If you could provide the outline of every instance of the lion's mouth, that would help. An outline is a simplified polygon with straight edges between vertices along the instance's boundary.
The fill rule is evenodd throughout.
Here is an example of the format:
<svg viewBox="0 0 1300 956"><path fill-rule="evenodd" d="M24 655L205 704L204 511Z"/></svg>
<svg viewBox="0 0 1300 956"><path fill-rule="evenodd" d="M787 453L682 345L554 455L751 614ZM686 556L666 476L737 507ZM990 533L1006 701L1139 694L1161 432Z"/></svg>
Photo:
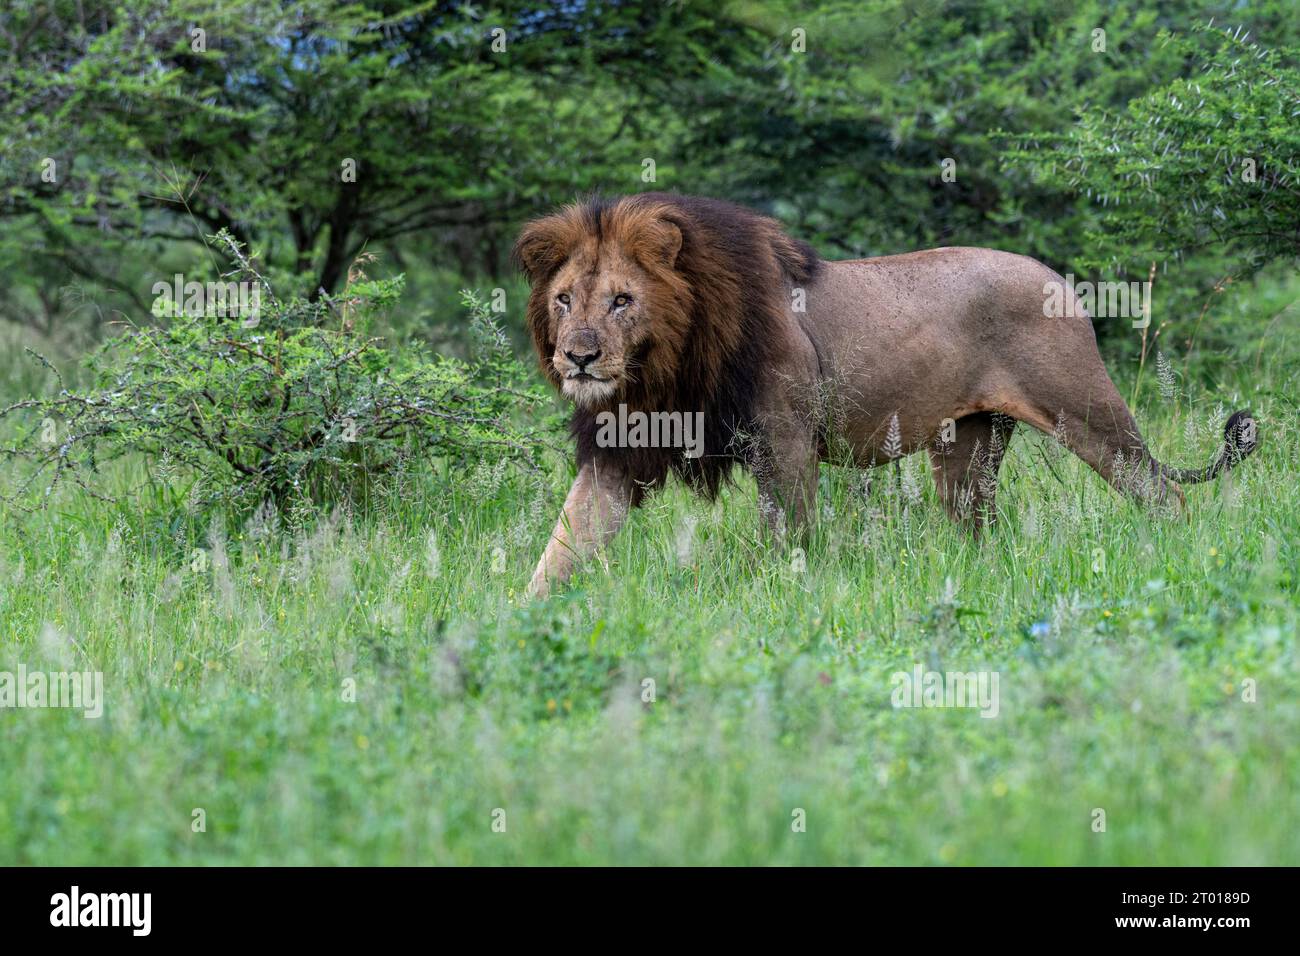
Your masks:
<svg viewBox="0 0 1300 956"><path fill-rule="evenodd" d="M585 371L572 370L563 377L563 393L582 407L591 407L615 394L618 389L614 379Z"/></svg>

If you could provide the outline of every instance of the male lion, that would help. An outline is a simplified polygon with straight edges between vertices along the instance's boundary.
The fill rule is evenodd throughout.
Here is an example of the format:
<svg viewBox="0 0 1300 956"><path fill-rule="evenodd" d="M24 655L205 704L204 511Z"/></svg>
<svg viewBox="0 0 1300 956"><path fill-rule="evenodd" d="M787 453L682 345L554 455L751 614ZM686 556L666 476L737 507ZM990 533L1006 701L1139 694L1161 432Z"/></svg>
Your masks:
<svg viewBox="0 0 1300 956"><path fill-rule="evenodd" d="M1206 482L1256 448L1256 422L1244 411L1230 416L1217 460L1202 470L1173 469L1154 460L1102 363L1088 313L1057 273L1033 259L984 248L946 248L863 260L822 262L808 245L788 237L776 221L720 200L650 193L607 201L592 199L527 224L514 250L532 285L526 318L544 373L573 402L578 474L529 587L530 595L543 596L615 532L646 491L663 483L670 469L711 498L737 463L756 474L763 510L778 528L800 529L813 508L819 462L833 450L863 468L926 448L945 509L975 530L992 518L995 475L1017 420L1054 435L1120 492L1148 501L1184 500L1178 483ZM622 411L703 413L703 456L689 457L678 447L601 447L598 415ZM1046 318L1044 304L1050 293L1068 300L1063 318Z"/></svg>

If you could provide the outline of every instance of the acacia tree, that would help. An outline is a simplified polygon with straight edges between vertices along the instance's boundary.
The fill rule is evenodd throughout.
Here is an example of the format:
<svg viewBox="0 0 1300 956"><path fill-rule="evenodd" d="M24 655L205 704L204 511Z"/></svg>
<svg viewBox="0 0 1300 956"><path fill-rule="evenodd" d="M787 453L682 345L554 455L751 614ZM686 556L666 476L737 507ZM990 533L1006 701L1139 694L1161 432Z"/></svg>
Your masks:
<svg viewBox="0 0 1300 956"><path fill-rule="evenodd" d="M139 259L155 270L161 258L205 257L204 236L223 229L260 254L263 266L280 282L312 294L335 291L359 251L417 239L463 269L494 273L504 262L511 226L541 207L596 187L637 189L643 156L663 154L662 131L672 126L662 80L734 56L728 28L711 14L676 5L502 3L491 9L451 2L297 0L270 5L254 0L37 1L0 13L0 146L5 157L0 189L0 215L8 219L0 253L17 272L43 277L28 284L29 303L72 276L120 292L132 309L144 306Z"/></svg>

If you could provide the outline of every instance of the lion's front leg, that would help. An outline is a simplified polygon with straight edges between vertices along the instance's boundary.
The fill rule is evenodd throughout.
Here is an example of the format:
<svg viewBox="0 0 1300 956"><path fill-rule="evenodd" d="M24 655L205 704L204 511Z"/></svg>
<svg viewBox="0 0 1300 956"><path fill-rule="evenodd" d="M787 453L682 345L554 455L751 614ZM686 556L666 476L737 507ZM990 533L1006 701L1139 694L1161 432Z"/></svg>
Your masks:
<svg viewBox="0 0 1300 956"><path fill-rule="evenodd" d="M754 468L759 494L759 507L770 528L779 540L784 540L788 534L797 540L802 540L807 532L809 522L814 516L818 477L818 455L812 436L792 428L772 442L771 449Z"/></svg>
<svg viewBox="0 0 1300 956"><path fill-rule="evenodd" d="M567 497L560 516L529 584L527 593L530 598L545 598L554 584L561 583L570 577L580 562L595 552L614 536L626 518L632 504L633 484L624 471L615 464L588 462L583 464Z"/></svg>

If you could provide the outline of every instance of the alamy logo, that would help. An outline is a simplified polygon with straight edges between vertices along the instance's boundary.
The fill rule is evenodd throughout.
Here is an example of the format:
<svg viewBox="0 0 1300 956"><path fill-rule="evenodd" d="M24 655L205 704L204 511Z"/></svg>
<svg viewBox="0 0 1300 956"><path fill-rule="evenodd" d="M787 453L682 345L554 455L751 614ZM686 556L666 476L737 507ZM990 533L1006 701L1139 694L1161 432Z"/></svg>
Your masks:
<svg viewBox="0 0 1300 956"><path fill-rule="evenodd" d="M1064 276L1064 282L1050 281L1043 285L1044 302L1043 314L1050 318L1090 316L1094 318L1128 318L1133 320L1133 328L1145 328L1150 324L1151 282L1076 282L1073 273Z"/></svg>
<svg viewBox="0 0 1300 956"><path fill-rule="evenodd" d="M625 403L619 403L617 412L603 411L596 415L597 432L596 445L602 448L682 448L686 458L699 458L703 454L704 430L704 413L629 411Z"/></svg>
<svg viewBox="0 0 1300 956"><path fill-rule="evenodd" d="M131 927L134 936L148 936L151 931L151 893L81 893L78 886L73 885L69 893L56 893L51 898L50 925L56 927Z"/></svg>
<svg viewBox="0 0 1300 956"><path fill-rule="evenodd" d="M173 317L179 315L242 318L244 327L254 328L260 320L261 295L260 284L251 281L211 282L185 281L183 274L176 273L171 284L160 280L153 285L152 292L155 298L152 307L153 314L160 317Z"/></svg>
<svg viewBox="0 0 1300 956"><path fill-rule="evenodd" d="M926 671L918 663L911 672L899 671L891 675L890 683L894 688L890 699L894 708L966 708L979 709L982 718L995 718L999 712L999 671L961 672Z"/></svg>
<svg viewBox="0 0 1300 956"><path fill-rule="evenodd" d="M0 708L66 708L82 710L85 718L100 718L103 712L103 672L28 672L25 666L20 664L16 673L8 671L0 671Z"/></svg>

